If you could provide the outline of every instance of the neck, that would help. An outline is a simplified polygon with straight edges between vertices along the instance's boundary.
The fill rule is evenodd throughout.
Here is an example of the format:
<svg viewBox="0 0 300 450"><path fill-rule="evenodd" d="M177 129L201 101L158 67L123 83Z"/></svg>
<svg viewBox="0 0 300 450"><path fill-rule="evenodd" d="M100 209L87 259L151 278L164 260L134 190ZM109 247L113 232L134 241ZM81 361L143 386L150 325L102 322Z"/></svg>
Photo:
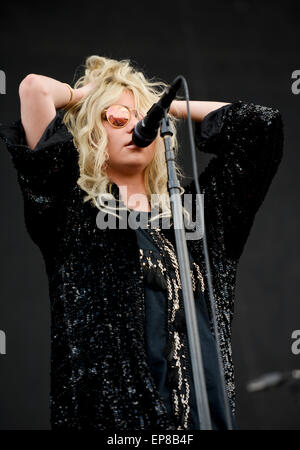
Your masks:
<svg viewBox="0 0 300 450"><path fill-rule="evenodd" d="M151 210L149 202L147 196L147 192L145 186L143 173L136 173L132 175L122 174L109 174L108 172L109 179L113 182L118 185L120 191L120 195L122 200L129 208L142 211L149 211Z"/></svg>

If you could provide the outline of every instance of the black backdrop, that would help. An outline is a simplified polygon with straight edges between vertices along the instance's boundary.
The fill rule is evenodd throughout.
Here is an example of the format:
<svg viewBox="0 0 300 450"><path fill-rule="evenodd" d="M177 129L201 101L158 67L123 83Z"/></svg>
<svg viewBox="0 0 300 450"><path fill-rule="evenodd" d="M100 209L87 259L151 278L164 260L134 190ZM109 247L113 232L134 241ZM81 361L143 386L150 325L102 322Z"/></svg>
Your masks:
<svg viewBox="0 0 300 450"><path fill-rule="evenodd" d="M295 393L285 386L254 394L246 391L247 381L267 372L300 369L300 355L294 355L291 350L293 330L300 329L300 308L298 298L299 204L299 128L300 96L292 92L292 72L300 69L299 48L300 6L298 1L267 1L233 0L173 2L151 2L151 9L146 2L99 2L83 4L68 2L52 5L11 2L2 3L0 19L1 44L0 67L6 74L6 94L0 96L0 122L8 122L20 118L18 84L29 73L43 74L69 83L73 83L75 71L88 55L97 54L118 59L129 58L148 74L170 83L179 72L187 78L191 99L231 102L238 99L280 109L283 117L285 130L284 158L256 220L239 266L236 293L236 311L233 326L233 353L237 386L237 423L241 429L300 429L300 422ZM0 327L6 334L6 354L0 355L0 429L49 429L49 384L50 329L48 289L43 260L38 249L29 238L25 228L21 195L9 154L2 140L0 144L1 174L1 214ZM192 176L191 162L184 127L181 133L181 160L187 176ZM208 162L203 157L199 157L199 170Z"/></svg>

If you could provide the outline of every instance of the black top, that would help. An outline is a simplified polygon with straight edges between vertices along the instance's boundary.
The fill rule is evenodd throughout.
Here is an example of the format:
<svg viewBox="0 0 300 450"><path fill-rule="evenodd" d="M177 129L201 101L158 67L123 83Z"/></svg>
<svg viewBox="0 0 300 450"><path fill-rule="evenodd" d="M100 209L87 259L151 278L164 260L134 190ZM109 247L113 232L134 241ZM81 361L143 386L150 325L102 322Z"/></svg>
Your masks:
<svg viewBox="0 0 300 450"><path fill-rule="evenodd" d="M160 393L167 407L168 413L171 417L173 413L172 388L172 378L170 374L171 370L167 357L168 342L167 319L167 306L166 290L159 280L160 272L156 266L157 277L148 277L149 269L144 270L145 290L145 334L147 355L153 377ZM200 288L194 294L199 331L208 398L213 429L226 429L226 417L219 373L215 339L210 330L209 316L205 298ZM138 244L146 258L150 258L154 263L163 256L163 259L168 258L168 254L164 251L162 256L146 228L141 227L136 230ZM190 396L189 403L191 410L190 429L199 429L194 386L189 352L189 372ZM137 217L145 215L147 220L151 213L143 211L137 213ZM194 261L190 252L188 252L190 260L191 268ZM187 335L186 325L183 333Z"/></svg>
<svg viewBox="0 0 300 450"><path fill-rule="evenodd" d="M0 135L12 157L24 201L25 224L32 239L42 252L48 276L51 320L51 375L50 408L52 429L73 430L174 430L179 428L176 422L171 420L149 367L144 337L144 280L136 234L132 229L100 229L96 226L97 208L85 200L87 195L77 183L79 177L78 150L58 113L46 130L35 149L31 150L26 143L25 133L20 120L9 124L0 124ZM234 310L236 269L256 214L263 201L281 160L283 147L283 129L280 111L268 107L237 101L227 107L221 129L213 136L207 137L206 132L213 118L195 124L195 141L199 151L215 155L199 177L200 190L205 194L205 220L218 325L227 391L231 407L234 412L235 387L231 345L231 324ZM203 275L205 289L207 284L202 243L201 239L187 241L189 250ZM180 387L172 369L172 388L184 399L188 386L186 380ZM185 406L180 404L177 419L183 416L184 422L181 428L188 429ZM187 193L196 194L195 185L194 181L185 187ZM162 229L161 234L169 240L172 233ZM185 360L185 350L180 347L180 362ZM114 184L114 195L120 200L119 188ZM175 322L180 326L180 312L180 308L176 313ZM168 310L168 329L178 338L170 323ZM171 349L168 353L172 368L174 360ZM176 282L171 280L171 289L176 293ZM179 342L184 342L183 332Z"/></svg>

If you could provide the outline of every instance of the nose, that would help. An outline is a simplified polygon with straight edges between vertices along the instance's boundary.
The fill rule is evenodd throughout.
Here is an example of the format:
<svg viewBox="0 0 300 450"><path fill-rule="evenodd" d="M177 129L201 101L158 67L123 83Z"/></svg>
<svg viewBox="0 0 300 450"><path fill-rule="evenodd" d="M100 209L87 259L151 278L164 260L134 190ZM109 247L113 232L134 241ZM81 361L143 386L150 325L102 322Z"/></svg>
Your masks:
<svg viewBox="0 0 300 450"><path fill-rule="evenodd" d="M139 120L136 116L134 112L132 112L130 120L128 124L128 129L129 133L132 133L134 129L135 126Z"/></svg>

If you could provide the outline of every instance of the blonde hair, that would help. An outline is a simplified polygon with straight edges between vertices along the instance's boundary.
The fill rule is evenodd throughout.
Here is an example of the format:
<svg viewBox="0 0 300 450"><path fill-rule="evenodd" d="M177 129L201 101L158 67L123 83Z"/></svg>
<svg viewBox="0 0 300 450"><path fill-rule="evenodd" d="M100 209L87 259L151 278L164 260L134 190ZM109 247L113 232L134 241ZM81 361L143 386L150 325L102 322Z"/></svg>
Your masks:
<svg viewBox="0 0 300 450"><path fill-rule="evenodd" d="M137 111L144 115L159 98L167 86L165 82L146 79L143 73L134 68L128 59L119 61L95 55L87 57L85 64L85 75L81 76L73 87L78 88L95 81L95 86L87 95L74 105L65 113L63 121L73 136L73 141L79 153L80 176L76 183L88 194L84 197L84 202L89 201L99 209L117 216L115 208L111 208L105 205L104 200L114 197L111 191L112 183L106 173L106 163L109 157L107 150L107 138L106 131L102 123L102 114L103 110L118 100L124 89L131 91L134 96ZM153 199L152 194L158 194L153 206L158 209L161 217L171 216L170 200L167 187L168 177L163 138L158 136L153 159L144 172L144 181L148 199ZM172 142L176 158L178 151L178 144L176 134L176 123L178 119L173 116L169 116L173 133ZM175 163L178 178L183 176L179 166ZM184 191L182 187L181 196Z"/></svg>

